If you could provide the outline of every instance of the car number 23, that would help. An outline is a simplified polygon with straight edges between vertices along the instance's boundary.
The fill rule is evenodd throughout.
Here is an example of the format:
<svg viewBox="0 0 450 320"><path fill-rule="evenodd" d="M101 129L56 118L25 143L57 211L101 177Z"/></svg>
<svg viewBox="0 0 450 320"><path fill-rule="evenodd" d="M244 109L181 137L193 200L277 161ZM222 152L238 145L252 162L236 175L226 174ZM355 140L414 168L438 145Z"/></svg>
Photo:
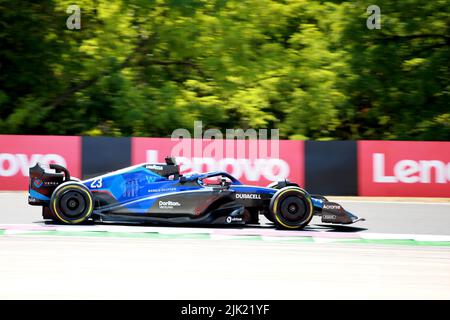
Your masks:
<svg viewBox="0 0 450 320"><path fill-rule="evenodd" d="M102 186L102 180L101 178L99 179L94 179L90 185L91 188L95 189L97 188L101 188Z"/></svg>

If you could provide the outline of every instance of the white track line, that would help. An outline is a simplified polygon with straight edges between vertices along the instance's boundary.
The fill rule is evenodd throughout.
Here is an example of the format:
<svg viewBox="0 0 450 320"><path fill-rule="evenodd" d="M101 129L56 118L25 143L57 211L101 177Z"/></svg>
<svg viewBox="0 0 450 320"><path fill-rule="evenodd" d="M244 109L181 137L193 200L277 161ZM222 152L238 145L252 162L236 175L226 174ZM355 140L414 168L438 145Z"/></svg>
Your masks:
<svg viewBox="0 0 450 320"><path fill-rule="evenodd" d="M172 228L150 227L126 226L58 226L51 228L43 226L21 224L0 224L0 229L5 229L5 234L9 235L29 233L44 231L77 232L85 232L96 231L125 233L148 232L155 232L163 235L174 234L209 234L212 239L235 239L240 237L259 236L265 239L279 239L288 240L311 237L318 242L332 242L338 240L356 240L360 239L373 240L403 240L428 241L439 241L450 242L450 235L414 234L380 233L358 233L348 237L342 237L340 233L333 234L320 232L300 232L294 236L291 232L289 236L281 231L268 234L263 230L234 230L234 232L221 232L223 229L197 228Z"/></svg>

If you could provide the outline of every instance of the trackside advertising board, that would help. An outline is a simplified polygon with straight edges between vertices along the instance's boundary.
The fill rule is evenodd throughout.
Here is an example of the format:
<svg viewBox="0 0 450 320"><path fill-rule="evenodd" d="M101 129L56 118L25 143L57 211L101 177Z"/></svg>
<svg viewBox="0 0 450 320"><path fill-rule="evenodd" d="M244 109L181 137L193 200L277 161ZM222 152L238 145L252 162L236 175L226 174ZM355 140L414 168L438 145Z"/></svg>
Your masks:
<svg viewBox="0 0 450 320"><path fill-rule="evenodd" d="M28 170L38 162L44 165L48 165L54 163L66 166L74 177L81 177L81 137L63 136L40 136L0 135L0 190L28 190Z"/></svg>
<svg viewBox="0 0 450 320"><path fill-rule="evenodd" d="M450 197L450 142L398 141L329 141L325 142L311 141L306 142L285 140L274 141L268 140L239 140L215 140L155 138L54 136L22 135L0 135L0 190L28 190L28 170L38 162L45 166L51 163L56 163L67 167L73 176L87 178L131 165L145 162L156 163L163 163L166 156L175 156L180 165L181 173L215 171L227 171L246 184L265 186L271 182L287 178L298 183L313 193L322 193L328 195L391 196L418 197Z"/></svg>
<svg viewBox="0 0 450 320"><path fill-rule="evenodd" d="M423 142L401 141L358 141L358 194L362 196L399 196L450 197L450 142Z"/></svg>
<svg viewBox="0 0 450 320"><path fill-rule="evenodd" d="M249 140L208 140L194 139L172 140L168 138L132 138L132 163L136 164L144 162L164 162L164 158L170 155L176 157L179 164L181 173L215 171L227 171L244 183L265 186L273 181L287 179L298 182L300 185L304 185L304 141L298 141L278 140L278 148L271 144L271 140L260 140L255 143Z"/></svg>

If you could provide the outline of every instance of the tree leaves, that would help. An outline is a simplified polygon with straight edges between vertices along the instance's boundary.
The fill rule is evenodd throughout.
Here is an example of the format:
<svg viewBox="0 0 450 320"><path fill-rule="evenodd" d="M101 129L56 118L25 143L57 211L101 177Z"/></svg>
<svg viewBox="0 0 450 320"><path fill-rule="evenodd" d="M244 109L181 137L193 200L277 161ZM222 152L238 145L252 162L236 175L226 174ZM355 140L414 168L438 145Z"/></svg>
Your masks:
<svg viewBox="0 0 450 320"><path fill-rule="evenodd" d="M386 0L380 3L382 19L381 30L368 30L366 25L368 1L260 0L180 1L176 0L78 1L81 11L81 31L67 30L65 9L72 2L63 0L35 2L22 0L19 6L10 1L0 0L2 28L0 32L0 128L2 132L13 133L167 136L175 129L181 127L193 131L193 121L202 120L205 128L279 128L281 138L308 139L411 139L446 140L450 139L449 120L449 9L446 1L431 1L409 0L405 2Z"/></svg>

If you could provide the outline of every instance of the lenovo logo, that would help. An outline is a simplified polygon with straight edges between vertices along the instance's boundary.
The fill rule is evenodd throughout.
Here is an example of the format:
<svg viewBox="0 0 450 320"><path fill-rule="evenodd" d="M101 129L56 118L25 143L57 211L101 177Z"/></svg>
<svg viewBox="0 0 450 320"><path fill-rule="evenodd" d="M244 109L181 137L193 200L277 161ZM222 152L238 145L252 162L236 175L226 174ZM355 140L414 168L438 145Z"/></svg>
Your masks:
<svg viewBox="0 0 450 320"><path fill-rule="evenodd" d="M17 154L9 153L0 153L0 176L7 177L11 177L16 175L20 173L24 176L29 176L29 168L34 166L37 162L47 166L51 163L59 164L65 167L67 166L66 161L61 155L55 154L33 154L29 156L21 153Z"/></svg>
<svg viewBox="0 0 450 320"><path fill-rule="evenodd" d="M0 190L27 190L29 186L28 176L30 167L33 167L37 163L41 164L45 169L49 169L48 165L53 163L61 165L67 168L70 172L72 176L81 176L81 137L56 136L14 135L0 135Z"/></svg>
<svg viewBox="0 0 450 320"><path fill-rule="evenodd" d="M238 179L244 178L248 181L258 181L262 178L271 181L276 181L288 178L290 173L290 166L285 160L277 158L267 159L256 159L252 160L248 159L238 159L232 158L216 159L209 157L199 158L195 157L191 158L183 157L177 157L177 162L180 166L180 170L182 173L191 172L225 171L230 173ZM150 163L154 162L158 162L158 150L146 150L146 161Z"/></svg>
<svg viewBox="0 0 450 320"><path fill-rule="evenodd" d="M289 175L290 169L288 163L281 159L254 159L256 160L244 159L226 158L218 160L211 158L192 158L180 157L176 159L181 165L180 171L208 172L211 171L225 171L230 173L238 179L243 178L249 181L259 181L262 177L270 181L276 181L286 179Z"/></svg>
<svg viewBox="0 0 450 320"><path fill-rule="evenodd" d="M197 144L202 146L202 157L191 153L173 152L179 142L164 138L132 138L132 163L137 164L141 163L158 164L164 162L164 157L170 155L175 157L181 173L198 172L225 171L238 179L245 184L256 184L261 186L265 186L272 182L287 179L294 181L300 184L304 184L304 141L279 140L279 156L273 155L271 149L261 155L250 153L251 145L248 140L220 140L225 150L230 150L236 148L234 153L221 153L212 147L212 143L206 140L198 142L193 139L184 139L186 144L193 146ZM248 152L242 154L237 152L240 143L245 143Z"/></svg>
<svg viewBox="0 0 450 320"><path fill-rule="evenodd" d="M379 183L396 183L400 182L409 184L414 183L435 183L444 184L450 181L450 163L446 163L438 160L411 160L407 159L396 162L392 168L386 168L385 161L385 153L374 153L372 158L373 164L373 181ZM392 174L388 174L387 172L392 172Z"/></svg>

